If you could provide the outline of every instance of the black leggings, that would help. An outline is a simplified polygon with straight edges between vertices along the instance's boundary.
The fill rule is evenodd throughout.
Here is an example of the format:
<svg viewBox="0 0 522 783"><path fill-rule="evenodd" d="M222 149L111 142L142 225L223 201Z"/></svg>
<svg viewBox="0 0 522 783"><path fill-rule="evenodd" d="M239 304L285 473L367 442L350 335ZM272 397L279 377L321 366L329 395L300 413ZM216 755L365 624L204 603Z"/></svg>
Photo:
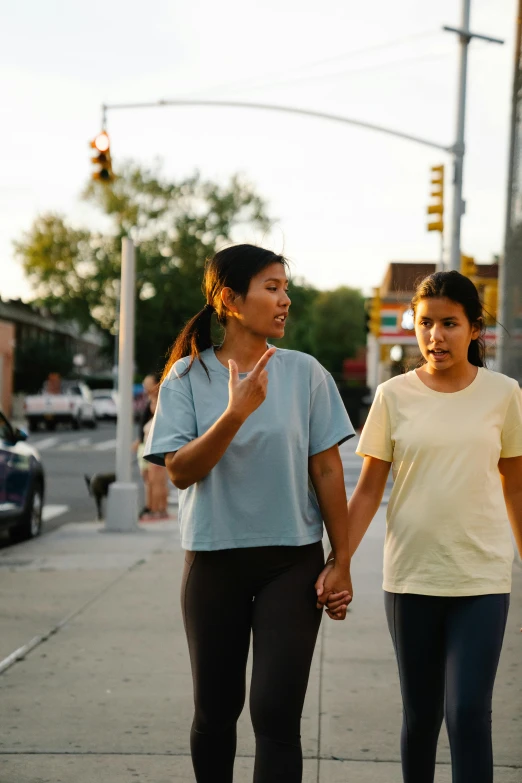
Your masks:
<svg viewBox="0 0 522 783"><path fill-rule="evenodd" d="M275 546L186 553L181 598L194 684L195 714L191 732L191 751L196 780L200 783L232 783L236 745L236 723L242 711L245 698L245 674L251 631L253 635L253 666L250 693L250 712L256 739L254 783L300 783L302 776L302 758L300 738L300 723L311 663L322 614L316 607L315 581L324 565L324 556L321 542L303 546Z"/></svg>
<svg viewBox="0 0 522 783"><path fill-rule="evenodd" d="M404 710L401 743L403 778L405 783L433 783L438 736L444 715L451 749L453 783L493 783L493 765L491 735L491 705L493 688L504 635L509 605L509 594L486 595L463 597L438 597L413 594L398 594L385 592L385 606L388 623L397 657Z"/></svg>

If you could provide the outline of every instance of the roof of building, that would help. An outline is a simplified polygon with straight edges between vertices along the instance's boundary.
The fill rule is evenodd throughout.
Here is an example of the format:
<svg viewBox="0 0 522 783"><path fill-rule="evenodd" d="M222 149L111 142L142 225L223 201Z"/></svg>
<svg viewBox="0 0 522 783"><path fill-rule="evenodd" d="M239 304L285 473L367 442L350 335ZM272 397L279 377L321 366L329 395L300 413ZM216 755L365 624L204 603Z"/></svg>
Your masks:
<svg viewBox="0 0 522 783"><path fill-rule="evenodd" d="M436 264L425 262L391 262L388 266L380 288L381 297L386 298L411 298L418 284L422 279L436 271ZM477 278L498 278L498 264L477 264Z"/></svg>
<svg viewBox="0 0 522 783"><path fill-rule="evenodd" d="M20 300L4 300L0 299L0 320L10 322L14 324L23 324L36 327L43 331L67 335L75 339L97 346L103 345L103 333L93 326L86 330L81 330L77 324L71 321L60 321L52 316L45 310L30 303L25 303Z"/></svg>

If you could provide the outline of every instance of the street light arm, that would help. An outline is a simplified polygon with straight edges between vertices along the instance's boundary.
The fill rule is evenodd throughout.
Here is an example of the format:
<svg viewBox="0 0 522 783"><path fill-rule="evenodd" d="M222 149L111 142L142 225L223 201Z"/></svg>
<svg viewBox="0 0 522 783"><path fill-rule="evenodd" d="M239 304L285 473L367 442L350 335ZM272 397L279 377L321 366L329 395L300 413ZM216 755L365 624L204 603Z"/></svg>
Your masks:
<svg viewBox="0 0 522 783"><path fill-rule="evenodd" d="M405 133L378 125L348 118L343 116L295 107L268 104L233 101L207 100L173 99L175 100L161 100L154 102L119 104L107 104L102 106L102 124L104 128L107 110L157 108L167 106L192 106L238 108L281 112L324 119L375 131L413 142L449 153L453 153L453 146L447 146Z"/></svg>

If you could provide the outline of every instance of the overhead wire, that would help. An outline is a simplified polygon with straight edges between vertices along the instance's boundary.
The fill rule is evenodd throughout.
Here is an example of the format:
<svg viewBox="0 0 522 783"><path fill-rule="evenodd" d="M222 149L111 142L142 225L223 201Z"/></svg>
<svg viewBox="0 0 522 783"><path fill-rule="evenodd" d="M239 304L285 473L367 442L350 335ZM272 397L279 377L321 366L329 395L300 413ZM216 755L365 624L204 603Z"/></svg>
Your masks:
<svg viewBox="0 0 522 783"><path fill-rule="evenodd" d="M422 39L439 35L441 31L431 29L389 41L355 50L350 50L341 54L308 63L305 63L290 69L290 73L301 71L371 53L393 48ZM255 77L231 83L211 86L195 91L190 91L185 97L196 97L216 91L220 92L224 90L258 89L266 86L270 86L277 82L273 81L268 84L258 84L259 80L274 79L281 84L281 74L273 72L264 76ZM294 77L297 79L314 78L314 74L309 77Z"/></svg>

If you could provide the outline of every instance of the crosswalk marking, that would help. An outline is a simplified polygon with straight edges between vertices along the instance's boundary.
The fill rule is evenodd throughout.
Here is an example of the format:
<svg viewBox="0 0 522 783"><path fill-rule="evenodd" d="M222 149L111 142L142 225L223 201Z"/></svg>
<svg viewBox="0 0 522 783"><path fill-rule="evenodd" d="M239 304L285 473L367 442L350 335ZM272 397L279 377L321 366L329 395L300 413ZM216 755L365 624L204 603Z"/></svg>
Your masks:
<svg viewBox="0 0 522 783"><path fill-rule="evenodd" d="M91 444L91 439L88 437L84 438L81 438L75 441L72 441L65 444L59 446L57 450L60 451L74 451L78 450L83 449Z"/></svg>
<svg viewBox="0 0 522 783"><path fill-rule="evenodd" d="M35 447L39 451L70 452L91 450L94 451L107 451L116 448L116 439L111 439L92 444L92 437L84 437L68 441L62 441L57 437L56 436L45 438L39 441L30 441Z"/></svg>
<svg viewBox="0 0 522 783"><path fill-rule="evenodd" d="M54 518L61 515L69 510L69 506L65 505L55 505L49 504L44 506L42 512L42 521L45 522L49 521Z"/></svg>
<svg viewBox="0 0 522 783"><path fill-rule="evenodd" d="M98 443L93 446L93 450L99 451L103 451L117 448L116 447L116 439L110 439L112 440L105 441Z"/></svg>
<svg viewBox="0 0 522 783"><path fill-rule="evenodd" d="M39 450L45 450L50 448L57 444L59 439L55 436L51 437L48 437L34 443L35 447Z"/></svg>

